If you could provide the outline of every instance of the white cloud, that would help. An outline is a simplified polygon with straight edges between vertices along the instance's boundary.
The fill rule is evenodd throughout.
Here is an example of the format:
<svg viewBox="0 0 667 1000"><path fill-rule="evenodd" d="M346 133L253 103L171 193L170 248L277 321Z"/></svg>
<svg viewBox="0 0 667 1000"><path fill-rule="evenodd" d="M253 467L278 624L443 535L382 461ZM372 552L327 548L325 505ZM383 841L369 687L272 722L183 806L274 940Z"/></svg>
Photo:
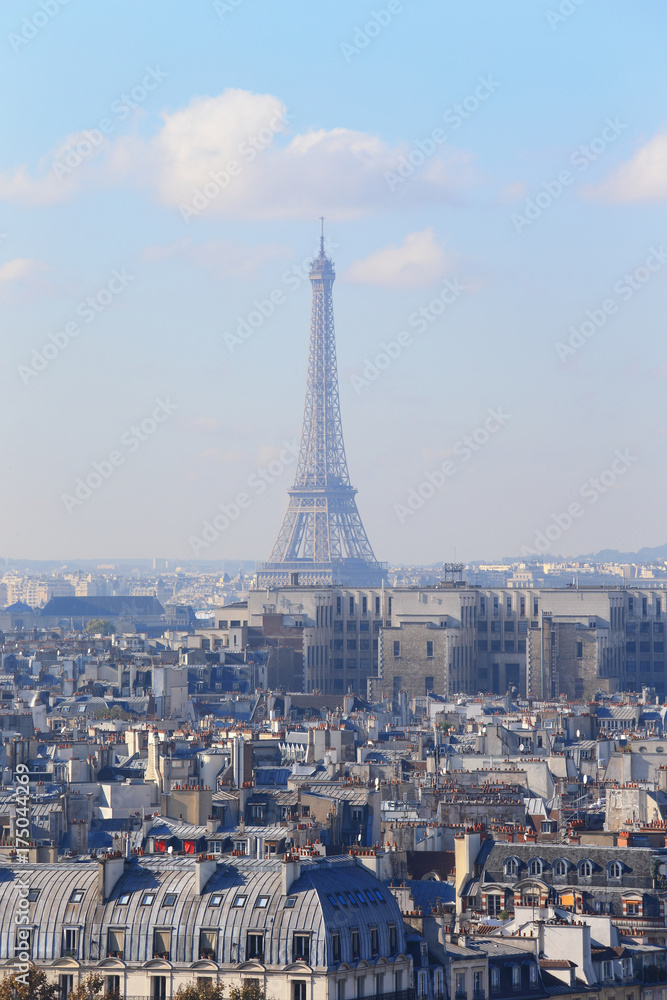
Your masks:
<svg viewBox="0 0 667 1000"><path fill-rule="evenodd" d="M40 159L35 172L31 175L26 164L0 175L0 200L16 200L35 205L56 203L68 199L79 189L86 178L86 169L100 158L101 154L110 152L111 147L108 139L98 130L86 130L66 136L58 146ZM99 141L90 141L95 131L99 137Z"/></svg>
<svg viewBox="0 0 667 1000"><path fill-rule="evenodd" d="M602 200L616 202L660 201L667 200L667 131L657 134L639 149L630 160L623 164L605 181L598 185L589 187L586 191L588 195Z"/></svg>
<svg viewBox="0 0 667 1000"><path fill-rule="evenodd" d="M0 198L14 198L34 203L56 202L72 195L84 182L106 185L131 183L152 190L162 203L173 208L192 203L197 190L213 189L212 175L229 181L218 181L219 191L206 200L205 212L242 218L315 218L321 214L340 219L359 216L385 206L394 197L399 205L454 202L473 182L469 156L453 151L439 150L393 192L385 175L396 170L410 150L407 144L392 147L376 136L342 127L294 132L294 121L283 102L273 95L230 89L215 97L196 97L185 109L162 113L162 125L154 136L147 137L134 133L106 140L60 181L53 172L53 161L62 159L67 146L76 148L85 132L70 136L31 173L25 165L0 177Z"/></svg>
<svg viewBox="0 0 667 1000"><path fill-rule="evenodd" d="M17 258L7 262L0 266L0 283L10 283L28 278L47 269L47 267L44 263L32 258Z"/></svg>
<svg viewBox="0 0 667 1000"><path fill-rule="evenodd" d="M46 289L45 275L51 269L43 262L32 258L20 257L6 262L0 266L0 298L4 300L13 299L17 296L20 300L24 295L39 288Z"/></svg>
<svg viewBox="0 0 667 1000"><path fill-rule="evenodd" d="M455 258L447 254L442 244L437 241L433 227L429 227L424 230L408 234L401 245L391 244L375 251L365 258L353 262L343 275L344 280L356 283L390 287L411 288L428 287L436 282L452 269Z"/></svg>

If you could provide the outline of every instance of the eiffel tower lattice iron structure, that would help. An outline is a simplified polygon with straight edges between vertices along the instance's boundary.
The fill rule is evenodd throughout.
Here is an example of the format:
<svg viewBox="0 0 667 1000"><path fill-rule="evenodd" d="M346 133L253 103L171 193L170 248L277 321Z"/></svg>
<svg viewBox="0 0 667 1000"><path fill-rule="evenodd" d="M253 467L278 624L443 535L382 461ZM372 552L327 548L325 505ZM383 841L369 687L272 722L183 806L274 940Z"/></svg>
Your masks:
<svg viewBox="0 0 667 1000"><path fill-rule="evenodd" d="M335 273L333 261L325 254L323 228L319 253L311 263L309 275L312 286L312 304L306 397L301 442L294 484L288 492L289 505L268 562L258 566L257 587L285 585L296 582L293 574L299 573L298 583L311 585L382 586L386 568L376 560L361 520L355 498L357 492L350 482L344 446L340 409L332 295Z"/></svg>

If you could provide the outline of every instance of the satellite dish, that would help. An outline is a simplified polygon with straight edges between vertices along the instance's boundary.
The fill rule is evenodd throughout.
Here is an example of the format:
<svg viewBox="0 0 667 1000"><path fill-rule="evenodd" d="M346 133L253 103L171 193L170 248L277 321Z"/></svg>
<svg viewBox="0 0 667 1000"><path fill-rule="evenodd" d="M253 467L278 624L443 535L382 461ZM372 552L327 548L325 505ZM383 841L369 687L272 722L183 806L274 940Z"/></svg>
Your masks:
<svg viewBox="0 0 667 1000"><path fill-rule="evenodd" d="M576 731L576 737L579 738L581 737L581 732L578 728Z"/></svg>
<svg viewBox="0 0 667 1000"><path fill-rule="evenodd" d="M525 748L525 746L522 742L519 746L519 750L520 752L524 752Z"/></svg>
<svg viewBox="0 0 667 1000"><path fill-rule="evenodd" d="M167 853L171 855L172 853L173 855L173 846L171 845L170 844L167 848Z"/></svg>
<svg viewBox="0 0 667 1000"><path fill-rule="evenodd" d="M583 782L585 786L588 783L589 777L586 773L583 777Z"/></svg>

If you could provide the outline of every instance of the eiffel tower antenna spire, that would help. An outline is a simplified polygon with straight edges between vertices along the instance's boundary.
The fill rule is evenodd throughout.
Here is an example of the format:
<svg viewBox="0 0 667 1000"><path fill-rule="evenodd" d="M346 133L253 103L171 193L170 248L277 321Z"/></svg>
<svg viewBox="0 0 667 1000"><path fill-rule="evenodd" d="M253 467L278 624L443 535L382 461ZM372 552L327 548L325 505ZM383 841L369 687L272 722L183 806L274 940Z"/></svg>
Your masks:
<svg viewBox="0 0 667 1000"><path fill-rule="evenodd" d="M320 253L311 263L309 275L312 287L312 302L307 381L301 442L294 483L290 490L288 508L268 562L258 567L257 586L276 586L288 584L298 572L300 583L315 585L338 584L349 586L382 586L386 570L375 558L360 517L355 500L356 490L350 482L341 423L332 296L335 273L333 262L324 251L324 217L321 217Z"/></svg>

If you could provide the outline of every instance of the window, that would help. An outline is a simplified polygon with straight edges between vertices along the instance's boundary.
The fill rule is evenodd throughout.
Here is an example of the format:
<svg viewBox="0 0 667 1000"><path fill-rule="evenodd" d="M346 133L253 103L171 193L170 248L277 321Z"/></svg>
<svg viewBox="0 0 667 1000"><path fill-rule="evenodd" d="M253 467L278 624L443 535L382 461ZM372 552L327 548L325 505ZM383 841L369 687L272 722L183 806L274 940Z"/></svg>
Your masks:
<svg viewBox="0 0 667 1000"><path fill-rule="evenodd" d="M292 980L292 1000L306 1000L306 981L302 980Z"/></svg>
<svg viewBox="0 0 667 1000"><path fill-rule="evenodd" d="M397 992L401 992L403 988L403 974L402 970L400 970L395 972L394 978L395 990Z"/></svg>
<svg viewBox="0 0 667 1000"><path fill-rule="evenodd" d="M497 917L500 912L503 908L500 894L491 894L487 896L487 915L494 918Z"/></svg>
<svg viewBox="0 0 667 1000"><path fill-rule="evenodd" d="M142 898L141 905L144 906L152 905L155 899L155 893L145 893Z"/></svg>
<svg viewBox="0 0 667 1000"><path fill-rule="evenodd" d="M161 958L166 960L170 960L171 932L169 927L164 929L158 929L154 930L153 941L153 958Z"/></svg>
<svg viewBox="0 0 667 1000"><path fill-rule="evenodd" d="M455 995L458 1000L463 1000L467 997L465 978L465 973L455 973Z"/></svg>
<svg viewBox="0 0 667 1000"><path fill-rule="evenodd" d="M310 958L310 933L295 933L293 937L293 961L302 960L308 962Z"/></svg>
<svg viewBox="0 0 667 1000"><path fill-rule="evenodd" d="M490 971L491 977L491 990L496 991L500 989L500 970L496 967L492 967Z"/></svg>
<svg viewBox="0 0 667 1000"><path fill-rule="evenodd" d="M352 960L357 960L360 956L360 941L358 928L351 928L350 932L351 944L351 956Z"/></svg>
<svg viewBox="0 0 667 1000"><path fill-rule="evenodd" d="M68 901L71 904L79 903L83 901L85 890L77 889L72 892L70 897Z"/></svg>
<svg viewBox="0 0 667 1000"><path fill-rule="evenodd" d="M151 996L152 1000L166 1000L167 990L167 980L165 976L155 976L151 978Z"/></svg>
<svg viewBox="0 0 667 1000"><path fill-rule="evenodd" d="M576 655L578 659L583 658L583 644L581 640L577 640L576 647Z"/></svg>
<svg viewBox="0 0 667 1000"><path fill-rule="evenodd" d="M363 595L365 596L362 596L362 614L367 614L367 596Z"/></svg>
<svg viewBox="0 0 667 1000"><path fill-rule="evenodd" d="M518 965L512 965L512 983L513 989L520 989L521 985L521 967Z"/></svg>
<svg viewBox="0 0 667 1000"><path fill-rule="evenodd" d="M616 879L621 877L622 871L622 867L619 861L615 861L610 863L608 871L609 877Z"/></svg>
<svg viewBox="0 0 667 1000"><path fill-rule="evenodd" d="M124 941L125 931L121 928L109 928L107 938L107 957L124 958Z"/></svg>
<svg viewBox="0 0 667 1000"><path fill-rule="evenodd" d="M613 979L613 967L611 961L603 961L603 979Z"/></svg>
<svg viewBox="0 0 667 1000"><path fill-rule="evenodd" d="M394 956L397 951L397 943L396 924L388 924L389 940L389 955Z"/></svg>
<svg viewBox="0 0 667 1000"><path fill-rule="evenodd" d="M165 895L162 905L165 907L172 907L175 905L177 898L177 894L173 893L169 893Z"/></svg>
<svg viewBox="0 0 667 1000"><path fill-rule="evenodd" d="M263 962L264 952L264 934L256 932L249 932L247 936L246 953L246 959L256 959Z"/></svg>
<svg viewBox="0 0 667 1000"><path fill-rule="evenodd" d="M378 901L380 902L384 902L384 897L380 891L379 890L375 890L375 895Z"/></svg>
<svg viewBox="0 0 667 1000"><path fill-rule="evenodd" d="M341 958L341 953L340 932L332 932L332 961L336 963L340 962Z"/></svg>
<svg viewBox="0 0 667 1000"><path fill-rule="evenodd" d="M239 894L235 897L232 906L236 908L240 908L244 906L248 896Z"/></svg>
<svg viewBox="0 0 667 1000"><path fill-rule="evenodd" d="M77 957L78 951L78 929L65 928L63 932L63 955L70 957Z"/></svg>
<svg viewBox="0 0 667 1000"><path fill-rule="evenodd" d="M29 956L31 955L33 942L33 930L22 926L16 927L15 944L15 956L20 956L21 953L25 953Z"/></svg>
<svg viewBox="0 0 667 1000"><path fill-rule="evenodd" d="M105 993L110 996L120 997L120 976L117 975L105 976Z"/></svg>
<svg viewBox="0 0 667 1000"><path fill-rule="evenodd" d="M623 977L631 977L633 974L633 964L631 958L623 958L621 964Z"/></svg>
<svg viewBox="0 0 667 1000"><path fill-rule="evenodd" d="M284 905L284 908L294 908L296 901L296 896L291 896L286 898Z"/></svg>
<svg viewBox="0 0 667 1000"><path fill-rule="evenodd" d="M534 988L538 983L538 970L536 964L531 964L529 967L529 972L530 986Z"/></svg>
<svg viewBox="0 0 667 1000"><path fill-rule="evenodd" d="M356 895L361 904L366 905L367 905L367 901L363 894L361 892L357 892Z"/></svg>
<svg viewBox="0 0 667 1000"><path fill-rule="evenodd" d="M395 657L399 657L400 655L400 641L396 640L393 643L393 656Z"/></svg>
<svg viewBox="0 0 667 1000"><path fill-rule="evenodd" d="M507 858L504 864L504 871L505 875L511 877L516 876L518 867L517 862L514 858Z"/></svg>
<svg viewBox="0 0 667 1000"><path fill-rule="evenodd" d="M381 996L384 992L384 973L380 973L375 975L375 992L377 997Z"/></svg>
<svg viewBox="0 0 667 1000"><path fill-rule="evenodd" d="M130 900L130 894L124 893L119 897L117 901L117 905L128 905Z"/></svg>
<svg viewBox="0 0 667 1000"><path fill-rule="evenodd" d="M375 897L372 891L370 890L366 890L366 894L368 898L371 903L375 903L376 901Z"/></svg>
<svg viewBox="0 0 667 1000"><path fill-rule="evenodd" d="M427 640L426 645L426 654L427 658L433 658L434 654L434 644L432 640Z"/></svg>
<svg viewBox="0 0 667 1000"><path fill-rule="evenodd" d="M626 906L626 913L629 915L641 915L641 902L638 900L628 900Z"/></svg>
<svg viewBox="0 0 667 1000"><path fill-rule="evenodd" d="M347 901L345 896L341 894L338 894L338 899L340 903L343 907L347 906Z"/></svg>
<svg viewBox="0 0 667 1000"><path fill-rule="evenodd" d="M212 894L209 902L209 906L214 907L220 907L223 897L219 894Z"/></svg>
<svg viewBox="0 0 667 1000"><path fill-rule="evenodd" d="M358 976L356 979L356 996L359 1000L364 997L365 993L365 976Z"/></svg>
<svg viewBox="0 0 667 1000"><path fill-rule="evenodd" d="M530 864L530 874L534 876L542 875L543 870L543 864L541 859L531 859Z"/></svg>
<svg viewBox="0 0 667 1000"><path fill-rule="evenodd" d="M580 862L579 869L579 876L586 878L592 876L592 863L587 860Z"/></svg>
<svg viewBox="0 0 667 1000"><path fill-rule="evenodd" d="M59 985L61 997L68 997L73 990L74 986L73 981L73 975L69 974L61 974L59 977Z"/></svg>
<svg viewBox="0 0 667 1000"><path fill-rule="evenodd" d="M426 973L420 972L418 976L418 995L423 997L427 995L427 986Z"/></svg>
<svg viewBox="0 0 667 1000"><path fill-rule="evenodd" d="M370 941L371 957L376 958L379 953L379 947L378 930L377 926L373 926L369 928L370 932Z"/></svg>
<svg viewBox="0 0 667 1000"><path fill-rule="evenodd" d="M347 897L349 901L352 906L358 906L357 900L356 899L352 893L346 893ZM354 822L354 818L353 816L353 820Z"/></svg>
<svg viewBox="0 0 667 1000"><path fill-rule="evenodd" d="M257 898L255 904L255 908L267 908L270 900L270 897L267 895L262 895Z"/></svg>
<svg viewBox="0 0 667 1000"><path fill-rule="evenodd" d="M199 943L199 959L215 960L217 951L217 930L213 929L201 929Z"/></svg>
<svg viewBox="0 0 667 1000"><path fill-rule="evenodd" d="M338 908L338 903L333 895L328 895L327 898L333 907Z"/></svg>
<svg viewBox="0 0 667 1000"><path fill-rule="evenodd" d="M473 971L473 996L476 998L483 998L484 994L483 981L483 973L480 971Z"/></svg>

